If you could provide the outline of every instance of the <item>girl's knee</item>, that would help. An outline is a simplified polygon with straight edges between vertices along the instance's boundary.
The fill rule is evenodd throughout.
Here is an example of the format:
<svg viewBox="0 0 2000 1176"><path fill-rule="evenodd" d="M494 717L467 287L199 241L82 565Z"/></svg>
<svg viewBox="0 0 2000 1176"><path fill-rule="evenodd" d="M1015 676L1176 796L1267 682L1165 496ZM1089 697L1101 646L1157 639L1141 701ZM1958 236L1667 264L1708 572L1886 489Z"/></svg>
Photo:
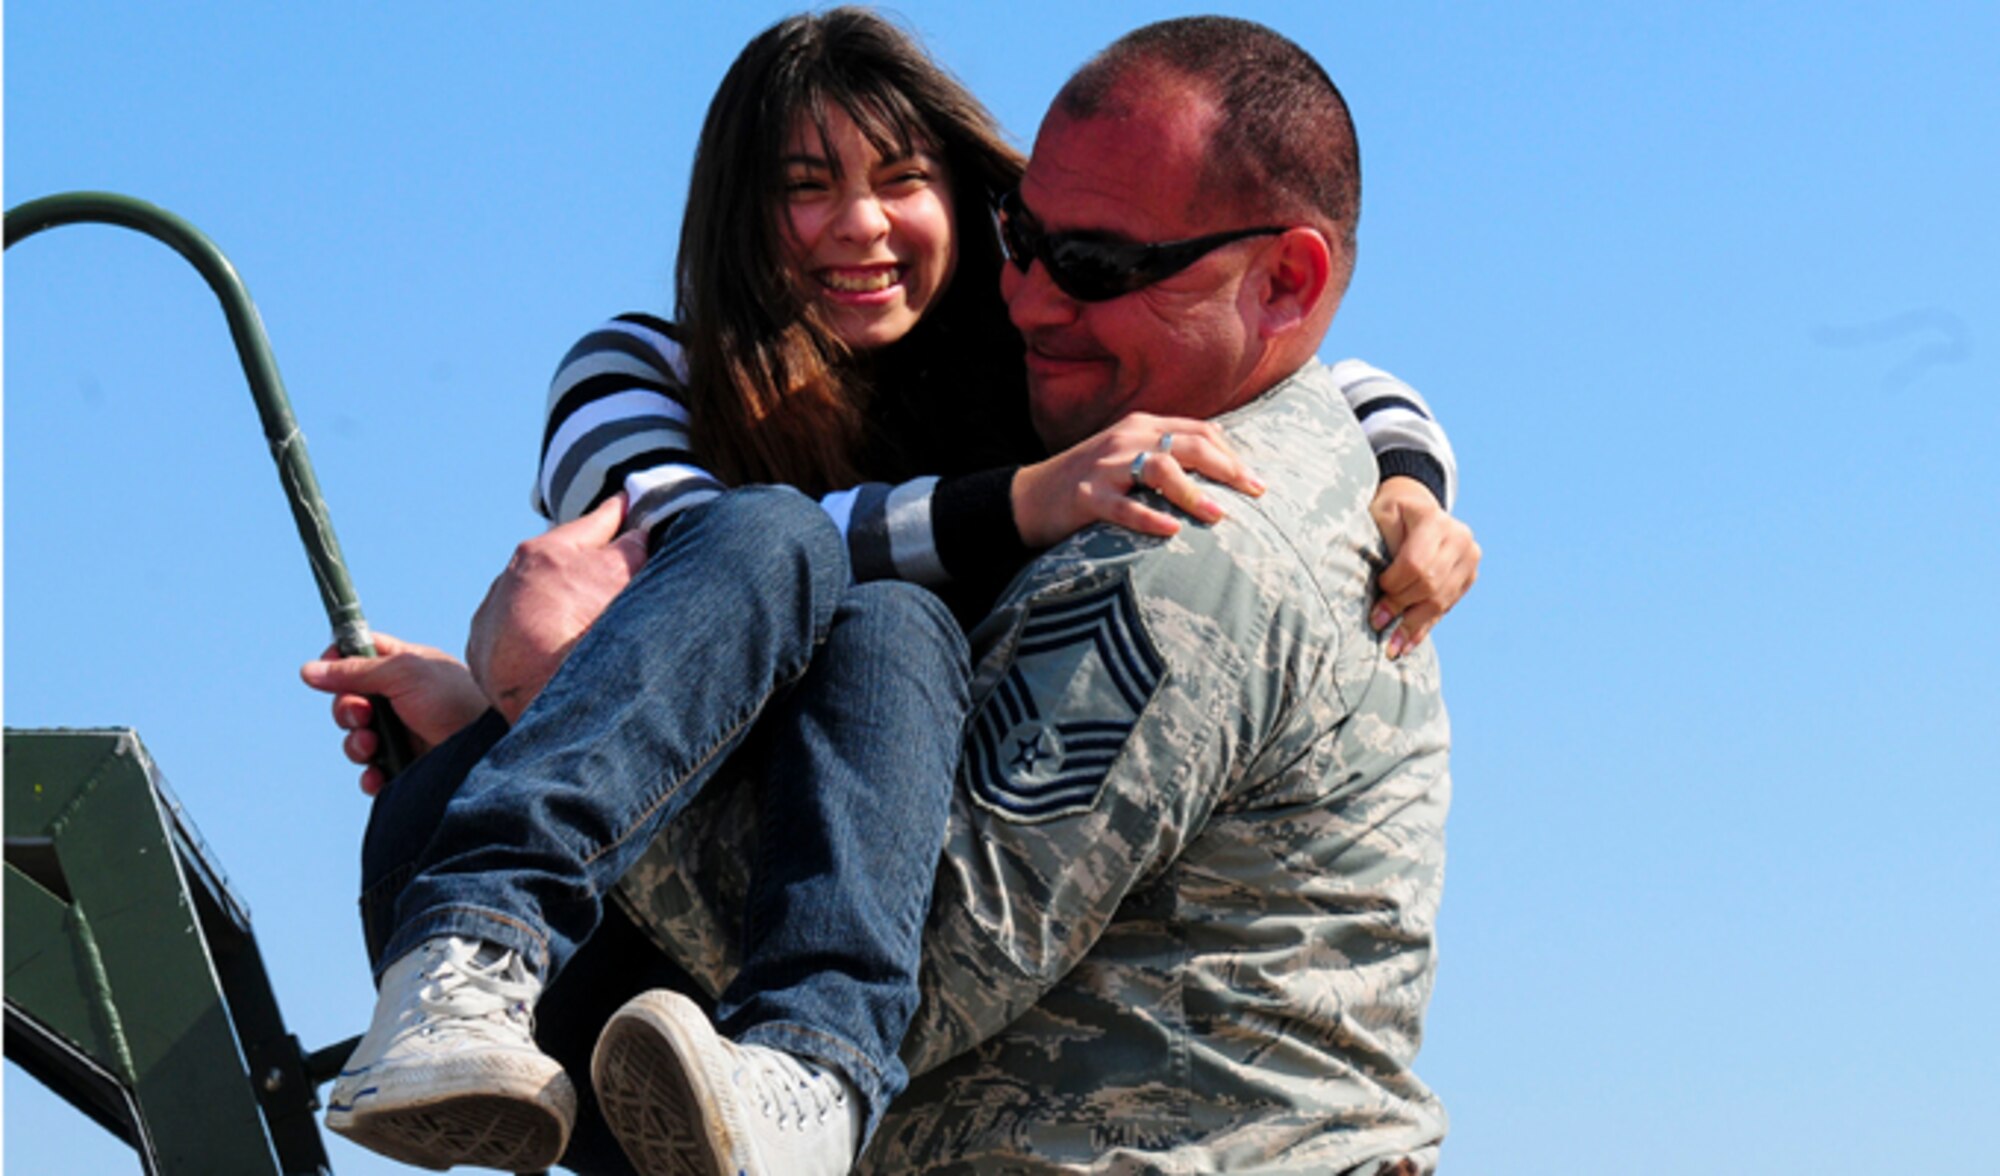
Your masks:
<svg viewBox="0 0 2000 1176"><path fill-rule="evenodd" d="M754 486L734 489L688 512L668 533L653 559L682 560L697 552L720 575L764 579L804 574L817 589L833 594L845 588L851 576L845 542L834 522L816 502L789 486Z"/></svg>
<svg viewBox="0 0 2000 1176"><path fill-rule="evenodd" d="M875 650L905 650L913 655L925 650L951 664L964 666L969 658L964 634L949 610L932 591L901 581L874 581L852 586L843 599L836 630L843 630L846 640L865 642Z"/></svg>

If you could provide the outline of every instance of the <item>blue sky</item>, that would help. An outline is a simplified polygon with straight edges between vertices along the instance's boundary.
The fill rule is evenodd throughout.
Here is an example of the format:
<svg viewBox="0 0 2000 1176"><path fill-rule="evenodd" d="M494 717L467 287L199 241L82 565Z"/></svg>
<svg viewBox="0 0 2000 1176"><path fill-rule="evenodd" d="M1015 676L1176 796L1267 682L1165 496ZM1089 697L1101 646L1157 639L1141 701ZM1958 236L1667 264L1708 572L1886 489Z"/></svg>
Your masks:
<svg viewBox="0 0 2000 1176"><path fill-rule="evenodd" d="M1481 585L1439 632L1458 749L1440 974L1421 1069L1453 1111L1447 1172L1972 1171L1992 1163L1975 1127L2000 1099L1996 862L1999 857L1999 376L2000 12L1983 4L1405 5L1316 2L1233 5L1291 34L1324 61L1356 108L1367 176L1359 274L1325 350L1390 367L1430 395L1461 455L1464 514L1488 551ZM78 187L128 191L184 214L230 253L258 301L369 616L379 628L456 649L487 582L536 522L527 505L546 377L573 336L617 310L664 309L687 164L705 101L742 41L789 8L763 4L132 5L16 0L5 8L5 203ZM366 813L320 701L294 671L325 643L325 625L214 302L166 249L120 230L68 227L9 250L5 264L5 712L8 725L136 726L251 906L287 1020L309 1046L360 1031L371 997L353 910L355 850ZM1122 30L1186 7L907 3L899 11L1025 144L1066 72ZM126 1152L9 1067L4 1161L19 1172L136 1171ZM336 1171L387 1172L389 1165L332 1140Z"/></svg>

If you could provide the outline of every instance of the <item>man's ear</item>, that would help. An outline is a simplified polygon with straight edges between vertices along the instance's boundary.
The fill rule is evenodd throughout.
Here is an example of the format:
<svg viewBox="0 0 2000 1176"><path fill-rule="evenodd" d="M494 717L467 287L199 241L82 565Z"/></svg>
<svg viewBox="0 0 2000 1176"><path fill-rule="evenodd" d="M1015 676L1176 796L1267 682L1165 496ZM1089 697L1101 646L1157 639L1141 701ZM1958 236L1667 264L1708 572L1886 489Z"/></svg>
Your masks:
<svg viewBox="0 0 2000 1176"><path fill-rule="evenodd" d="M1296 226L1281 233L1267 257L1260 304L1260 337L1270 340L1307 324L1332 317L1326 313L1330 303L1338 302L1339 293L1332 284L1333 254L1327 238L1316 228Z"/></svg>

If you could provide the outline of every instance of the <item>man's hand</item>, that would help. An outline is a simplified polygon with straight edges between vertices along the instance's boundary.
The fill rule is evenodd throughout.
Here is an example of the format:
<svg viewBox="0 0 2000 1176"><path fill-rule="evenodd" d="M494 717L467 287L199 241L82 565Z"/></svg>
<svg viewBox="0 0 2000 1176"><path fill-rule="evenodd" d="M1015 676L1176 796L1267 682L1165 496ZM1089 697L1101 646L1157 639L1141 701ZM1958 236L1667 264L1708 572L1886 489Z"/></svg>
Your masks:
<svg viewBox="0 0 2000 1176"><path fill-rule="evenodd" d="M1378 578L1379 596L1369 621L1379 632L1400 617L1402 621L1389 640L1388 655L1394 659L1420 643L1443 614L1449 612L1475 582L1482 553L1468 526L1447 513L1424 484L1404 476L1385 479L1371 503L1371 513L1394 559Z"/></svg>
<svg viewBox="0 0 2000 1176"><path fill-rule="evenodd" d="M474 679L494 706L514 723L558 669L572 647L646 561L646 540L643 532L618 533L626 506L621 495L579 518L520 544L474 616L465 656Z"/></svg>
<svg viewBox="0 0 2000 1176"><path fill-rule="evenodd" d="M1143 467L1144 483L1196 519L1212 524L1223 518L1223 508L1190 476L1195 472L1254 497L1265 489L1228 445L1219 426L1204 420L1133 413L1055 456L1017 471L1011 487L1012 510L1022 542L1031 548L1045 548L1096 522L1109 522L1139 533L1165 537L1177 533L1180 523L1172 514L1147 506L1133 494L1132 466L1140 453L1148 455ZM1163 437L1170 441L1170 449L1159 448Z"/></svg>
<svg viewBox="0 0 2000 1176"><path fill-rule="evenodd" d="M436 648L403 641L380 631L372 634L378 657L344 657L331 645L318 658L301 666L301 677L310 687L335 695L332 708L335 724L346 732L342 749L350 761L364 766L360 787L366 795L377 795L386 781L382 770L372 764L380 746L372 726L374 697L387 701L408 730L419 755L480 717L488 702L463 663Z"/></svg>

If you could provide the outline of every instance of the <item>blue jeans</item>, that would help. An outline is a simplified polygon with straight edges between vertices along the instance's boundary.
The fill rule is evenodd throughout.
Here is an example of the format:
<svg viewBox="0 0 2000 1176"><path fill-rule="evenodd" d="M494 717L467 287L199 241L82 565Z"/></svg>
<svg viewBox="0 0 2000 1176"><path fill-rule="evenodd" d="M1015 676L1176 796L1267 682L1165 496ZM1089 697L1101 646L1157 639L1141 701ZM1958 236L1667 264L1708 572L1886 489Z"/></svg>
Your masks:
<svg viewBox="0 0 2000 1176"><path fill-rule="evenodd" d="M754 728L761 846L745 913L743 967L715 1007L719 1028L733 1040L781 1048L841 1071L862 1096L868 1132L908 1079L896 1052L916 1006L920 935L941 845L968 702L965 640L948 612L930 592L897 582L850 585L844 542L820 508L792 490L758 488L735 491L679 517L643 570L607 610L513 729L479 755L480 737L448 744L432 755L478 760L451 792L413 863L398 863L442 785L408 799L409 819L371 820L366 885L378 971L430 937L458 934L516 950L542 975L555 979L603 921L606 894L660 829L682 812ZM379 912L395 892L394 918L385 928Z"/></svg>
<svg viewBox="0 0 2000 1176"><path fill-rule="evenodd" d="M590 1062L597 1038L608 1019L629 999L652 988L671 988L699 1001L713 1016L713 1005L694 979L681 969L614 903L606 903L598 929L551 982L537 1005L534 1026L537 1044L567 1071L577 1095L577 1116L562 1165L599 1176L631 1176L633 1170L598 1109L590 1076ZM378 972L386 962L382 953L394 928L397 898L414 873L457 788L509 727L499 712L488 712L483 718L410 765L374 802L363 844L361 913L370 963Z"/></svg>

